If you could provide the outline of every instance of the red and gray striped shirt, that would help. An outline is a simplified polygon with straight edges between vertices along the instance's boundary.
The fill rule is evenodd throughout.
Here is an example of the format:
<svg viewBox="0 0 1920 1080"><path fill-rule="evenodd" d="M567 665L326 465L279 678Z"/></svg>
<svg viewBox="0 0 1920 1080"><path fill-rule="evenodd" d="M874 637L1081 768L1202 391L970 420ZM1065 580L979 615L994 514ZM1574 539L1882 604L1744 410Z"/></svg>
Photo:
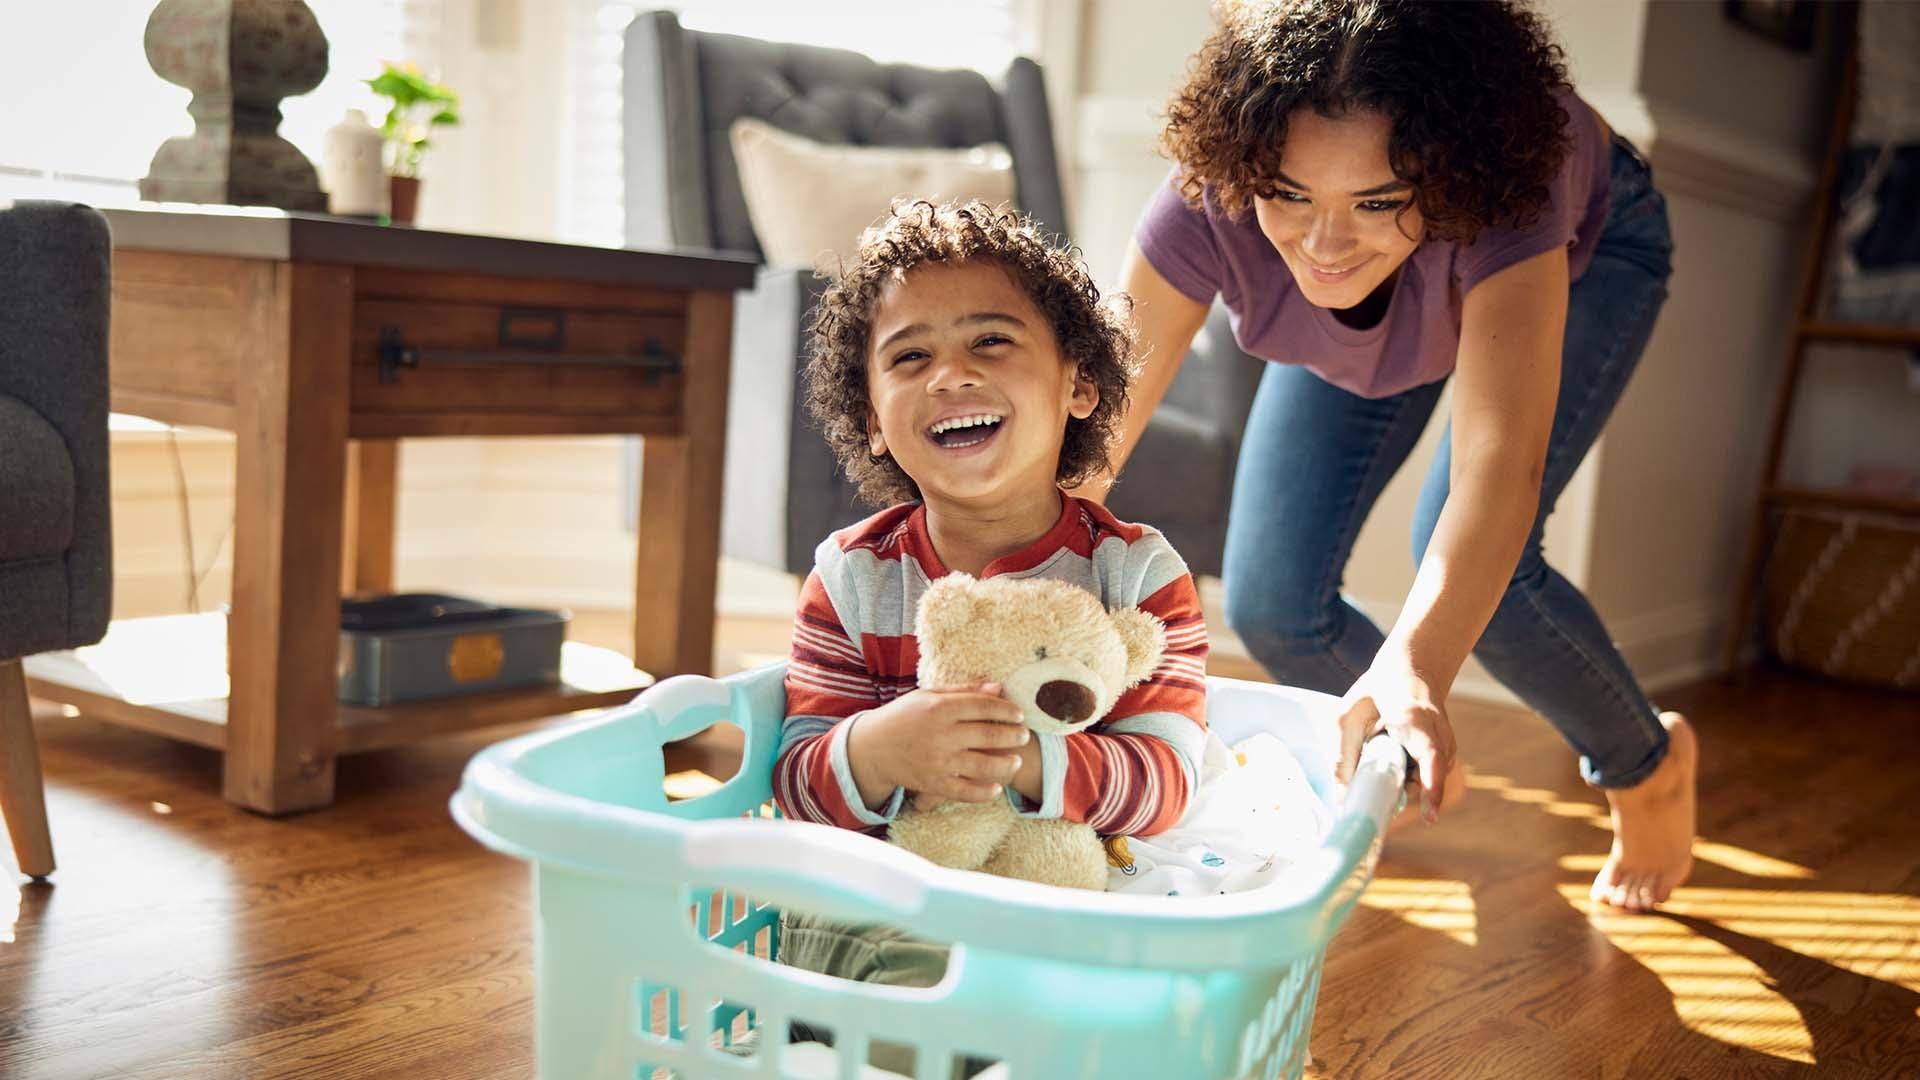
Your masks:
<svg viewBox="0 0 1920 1080"><path fill-rule="evenodd" d="M1072 736L1036 735L1041 753L1043 800L1036 807L1008 787L1007 795L1021 814L1084 822L1103 835L1151 835L1178 821L1193 790L1204 737L1206 633L1197 590L1184 562L1156 529L1120 522L1100 505L1063 494L1062 516L1049 532L1029 547L994 561L979 576L1045 577L1081 585L1113 611L1135 605L1165 622L1167 643L1164 659L1147 680L1124 693L1103 721ZM906 794L897 789L879 812L869 809L859 795L848 763L846 735L853 717L915 689L918 658L913 630L919 599L931 582L949 573L933 549L921 505L904 503L832 535L816 549L816 566L803 584L786 682L787 712L775 774L775 799L788 817L879 833L898 811Z"/></svg>

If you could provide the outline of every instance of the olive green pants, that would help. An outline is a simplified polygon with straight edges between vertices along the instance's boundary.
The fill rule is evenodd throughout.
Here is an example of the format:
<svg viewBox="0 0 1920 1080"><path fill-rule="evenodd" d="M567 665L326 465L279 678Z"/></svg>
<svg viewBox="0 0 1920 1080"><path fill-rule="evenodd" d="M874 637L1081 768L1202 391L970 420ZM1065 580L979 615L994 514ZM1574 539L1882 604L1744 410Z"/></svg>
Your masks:
<svg viewBox="0 0 1920 1080"><path fill-rule="evenodd" d="M781 918L778 955L779 963L848 980L903 987L924 988L937 985L946 973L949 947L916 938L885 924L851 922L789 912ZM869 1065L911 1077L915 1069L914 1053L909 1047L885 1041L884 1032L869 1047ZM798 1020L791 1025L789 1041L833 1044L832 1034ZM991 1061L969 1058L955 1064L954 1080L963 1080L991 1065ZM754 1054L758 1040L750 1037L734 1046L734 1053Z"/></svg>

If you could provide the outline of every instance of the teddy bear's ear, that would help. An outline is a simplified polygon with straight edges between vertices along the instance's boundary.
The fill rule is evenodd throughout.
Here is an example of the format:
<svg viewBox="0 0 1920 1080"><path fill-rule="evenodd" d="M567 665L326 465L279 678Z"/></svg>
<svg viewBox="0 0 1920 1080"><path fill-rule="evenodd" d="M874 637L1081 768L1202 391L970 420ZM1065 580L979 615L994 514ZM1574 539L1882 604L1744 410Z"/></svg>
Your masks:
<svg viewBox="0 0 1920 1080"><path fill-rule="evenodd" d="M1129 687L1146 679L1159 665L1165 650L1165 627L1160 619L1137 608L1128 608L1111 613L1111 618L1126 648L1127 660L1125 682Z"/></svg>
<svg viewBox="0 0 1920 1080"><path fill-rule="evenodd" d="M974 620L976 604L975 579L965 573L954 572L933 582L921 597L916 614L916 636L924 649L931 644L949 636Z"/></svg>

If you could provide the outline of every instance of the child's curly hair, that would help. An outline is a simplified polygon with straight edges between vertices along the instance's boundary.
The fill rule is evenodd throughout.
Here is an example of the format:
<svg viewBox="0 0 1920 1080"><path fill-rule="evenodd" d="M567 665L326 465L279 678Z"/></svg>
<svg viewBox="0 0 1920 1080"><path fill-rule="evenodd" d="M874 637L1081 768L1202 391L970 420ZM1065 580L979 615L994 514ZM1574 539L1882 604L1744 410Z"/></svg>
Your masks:
<svg viewBox="0 0 1920 1080"><path fill-rule="evenodd" d="M1520 1L1438 3L1427 0L1224 0L1216 6L1219 26L1190 63L1188 82L1169 102L1161 148L1182 167L1181 190L1187 204L1199 209L1206 186L1231 217L1242 218L1254 197L1271 195L1291 112L1305 106L1332 118L1354 110L1377 110L1391 121L1388 154L1395 176L1410 183L1429 238L1468 243L1487 225L1530 225L1549 200L1549 185L1568 153L1567 116L1555 93L1570 90L1563 54L1542 19Z"/></svg>
<svg viewBox="0 0 1920 1080"><path fill-rule="evenodd" d="M1015 210L978 201L942 204L920 200L894 203L890 217L863 232L856 256L836 273L821 272L829 281L810 319L805 402L863 500L882 506L921 498L918 487L890 456L869 453L867 363L874 309L883 287L924 264L985 260L1000 267L1044 316L1062 352L1098 390L1099 402L1087 419L1068 418L1056 483L1069 488L1110 467L1109 451L1118 435L1133 373L1131 315L1124 296L1103 302L1087 270L1073 250L1052 246L1033 223Z"/></svg>

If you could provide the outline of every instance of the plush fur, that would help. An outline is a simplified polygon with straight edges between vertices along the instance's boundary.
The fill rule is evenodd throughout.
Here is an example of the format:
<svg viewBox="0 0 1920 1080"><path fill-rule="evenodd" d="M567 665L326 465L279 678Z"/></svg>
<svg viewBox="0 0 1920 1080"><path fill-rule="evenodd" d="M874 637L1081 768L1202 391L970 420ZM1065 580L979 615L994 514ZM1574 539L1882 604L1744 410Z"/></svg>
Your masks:
<svg viewBox="0 0 1920 1080"><path fill-rule="evenodd" d="M1144 680L1158 665L1164 651L1164 628L1157 618L1135 608L1109 613L1092 593L1061 581L999 577L983 581L955 572L930 585L917 611L918 684L925 689L948 689L998 682L1007 698L1022 706L1028 726L1038 733L1065 734L1085 729L1104 717L1125 690ZM903 810L890 828L891 841L940 865L1073 888L1104 890L1108 864L1100 838L1085 824L1017 817L1005 797L979 804L948 802L930 811Z"/></svg>

